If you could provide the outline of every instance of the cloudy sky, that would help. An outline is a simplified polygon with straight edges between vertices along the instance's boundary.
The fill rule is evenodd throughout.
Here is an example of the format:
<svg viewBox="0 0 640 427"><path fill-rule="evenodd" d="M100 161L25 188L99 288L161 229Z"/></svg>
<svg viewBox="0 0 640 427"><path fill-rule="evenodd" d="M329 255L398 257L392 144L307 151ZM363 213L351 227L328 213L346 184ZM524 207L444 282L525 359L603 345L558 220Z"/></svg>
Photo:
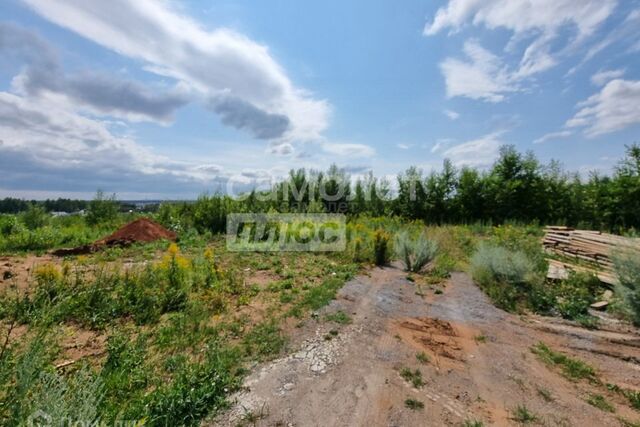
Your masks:
<svg viewBox="0 0 640 427"><path fill-rule="evenodd" d="M3 0L0 4L0 197L90 197L98 187L124 198L191 198L204 192L232 190L278 178L294 167L325 168L333 162L354 174L371 170L377 175L393 175L413 164L429 172L449 157L456 165L489 166L503 143L534 151L541 160L559 159L569 170L609 172L628 144L640 140L640 0L538 0L302 1L54 0Z"/></svg>

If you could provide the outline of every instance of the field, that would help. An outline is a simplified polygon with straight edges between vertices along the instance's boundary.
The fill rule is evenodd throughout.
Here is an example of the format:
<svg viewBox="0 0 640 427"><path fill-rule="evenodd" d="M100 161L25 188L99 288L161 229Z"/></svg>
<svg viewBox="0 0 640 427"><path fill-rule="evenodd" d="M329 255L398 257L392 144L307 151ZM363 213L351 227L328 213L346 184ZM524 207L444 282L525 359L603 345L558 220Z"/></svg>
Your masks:
<svg viewBox="0 0 640 427"><path fill-rule="evenodd" d="M300 358L310 379L338 378L356 385L362 378L350 363L371 358L372 342L393 353L407 344L410 363L396 355L395 362L424 367L401 375L417 389L441 377L443 369L480 369L468 354L496 345L505 361L509 341L517 343L530 364L537 354L549 365L566 363L537 340L550 339L537 332L527 340L513 339L514 330L499 328L499 321L535 324L538 329L569 327L586 333L600 326L606 335L611 326L590 314L588 305L599 299L604 289L591 277L576 275L558 284L545 279L546 263L540 243L541 227L517 225L429 226L396 218L353 217L347 224L348 248L341 252L227 252L223 235L180 229L177 243L165 241L106 249L85 255L53 257L49 249L87 244L134 218L120 213L101 225L86 225L82 218L47 219L44 226L7 233L2 240L0 310L2 322L0 357L0 416L4 424L18 425L39 414L57 420L99 420L108 425L118 422L154 425L245 424L278 422L254 404L267 401L275 418L283 408L269 400L268 384L287 393L300 378L274 385L273 378L250 383L265 393L242 405L242 391L260 366L276 371L303 346L314 348L309 357ZM595 404L608 409L611 394L619 415L633 420L633 387L640 385L635 378L615 378L619 393L599 386ZM493 403L479 405L480 400L467 404L447 404L442 411L462 423L468 417L503 423L511 417ZM424 397L405 389L401 380L391 380L403 399L416 399L417 403L390 403L394 419L410 423L425 403ZM440 387L478 392L471 398L490 400L481 387L502 386L497 376L488 384L465 386L464 377L445 381ZM294 398L322 408L322 398L295 385ZM498 309L468 298L478 289L469 280L471 275ZM374 393L389 371L374 379L377 385L364 394L368 399L381 398ZM336 366L344 372L337 377L326 373ZM375 422L388 415L377 406ZM630 318L622 308L614 314L620 319ZM352 352L350 359L343 357L341 347ZM587 372L590 382L605 382ZM558 319L550 323L534 313ZM359 341L364 336L371 339L367 347ZM629 339L621 337L623 354ZM514 381L527 381L524 371ZM373 358L368 365L374 369L379 361ZM355 409L348 405L335 412ZM389 306L375 307L388 299Z"/></svg>

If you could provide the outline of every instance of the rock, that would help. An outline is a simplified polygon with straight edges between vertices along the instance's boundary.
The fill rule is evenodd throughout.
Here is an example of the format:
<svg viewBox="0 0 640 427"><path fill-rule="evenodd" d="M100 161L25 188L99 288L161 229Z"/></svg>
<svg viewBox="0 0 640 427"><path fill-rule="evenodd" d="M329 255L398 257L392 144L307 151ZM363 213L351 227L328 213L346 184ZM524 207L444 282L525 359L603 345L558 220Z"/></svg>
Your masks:
<svg viewBox="0 0 640 427"><path fill-rule="evenodd" d="M294 384L292 383L286 383L285 385L284 383L283 389L289 391L293 389L294 388Z"/></svg>
<svg viewBox="0 0 640 427"><path fill-rule="evenodd" d="M609 302L607 301L599 301L590 305L591 308L598 310L603 310L608 306Z"/></svg>
<svg viewBox="0 0 640 427"><path fill-rule="evenodd" d="M611 301L611 300L613 297L613 291L609 290L605 290L602 296L602 300L607 301Z"/></svg>

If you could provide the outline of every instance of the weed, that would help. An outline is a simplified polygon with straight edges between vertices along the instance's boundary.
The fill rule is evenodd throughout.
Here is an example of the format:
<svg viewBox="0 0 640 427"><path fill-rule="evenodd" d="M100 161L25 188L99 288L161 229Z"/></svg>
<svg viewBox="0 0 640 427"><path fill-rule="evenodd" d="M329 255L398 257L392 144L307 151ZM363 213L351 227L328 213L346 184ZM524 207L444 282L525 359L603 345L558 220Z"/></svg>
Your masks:
<svg viewBox="0 0 640 427"><path fill-rule="evenodd" d="M406 407L412 410L420 410L424 409L424 403L418 400L411 398L407 398L404 403L405 403L405 407Z"/></svg>
<svg viewBox="0 0 640 427"><path fill-rule="evenodd" d="M400 370L400 375L405 381L409 382L416 388L420 388L425 385L422 375L421 371L417 369L412 371L410 368L405 367Z"/></svg>
<svg viewBox="0 0 640 427"><path fill-rule="evenodd" d="M336 278L331 278L326 280L320 285L310 289L304 297L302 302L303 306L308 307L313 310L317 310L328 304L332 300L334 299L338 290L343 286L343 281Z"/></svg>
<svg viewBox="0 0 640 427"><path fill-rule="evenodd" d="M352 319L349 315L342 311L339 311L334 313L325 315L325 320L330 321L340 324L344 325L352 323Z"/></svg>
<svg viewBox="0 0 640 427"><path fill-rule="evenodd" d="M572 380L587 379L592 382L598 382L594 368L579 359L572 358L549 348L546 344L540 342L531 348L531 351L535 354L545 363L549 365L559 366L563 375Z"/></svg>
<svg viewBox="0 0 640 427"><path fill-rule="evenodd" d="M554 401L554 399L551 393L548 389L540 387L538 387L537 390L538 395L542 397L546 402L550 402Z"/></svg>
<svg viewBox="0 0 640 427"><path fill-rule="evenodd" d="M512 419L517 422L523 424L536 423L539 421L539 417L528 409L525 405L517 405L515 409L512 412Z"/></svg>
<svg viewBox="0 0 640 427"><path fill-rule="evenodd" d="M461 425L461 427L483 427L484 425L482 421L474 420L465 420Z"/></svg>
<svg viewBox="0 0 640 427"><path fill-rule="evenodd" d="M617 289L618 293L622 295L632 319L636 325L640 325L640 258L637 252L630 250L626 251L621 251L611 254L614 262L615 271L620 283Z"/></svg>
<svg viewBox="0 0 640 427"><path fill-rule="evenodd" d="M486 343L487 341L487 337L484 335L478 335L474 337L475 342L478 343Z"/></svg>
<svg viewBox="0 0 640 427"><path fill-rule="evenodd" d="M601 410L608 412L615 412L615 408L608 402L606 400L603 395L597 394L589 394L588 399L587 397L586 402L595 407Z"/></svg>
<svg viewBox="0 0 640 427"><path fill-rule="evenodd" d="M375 264L379 266L387 265L390 260L390 254L389 247L390 235L386 232L380 229L374 233L374 256Z"/></svg>
<svg viewBox="0 0 640 427"><path fill-rule="evenodd" d="M255 326L250 332L245 335L243 342L245 350L248 355L256 356L261 359L268 359L278 354L282 349L286 342L286 338L282 335L280 329L273 320Z"/></svg>
<svg viewBox="0 0 640 427"><path fill-rule="evenodd" d="M404 262L406 271L415 272L421 272L422 268L434 259L438 249L438 245L436 241L428 239L424 233L413 240L405 230L396 235L394 246L397 256Z"/></svg>
<svg viewBox="0 0 640 427"><path fill-rule="evenodd" d="M416 358L420 363L425 364L429 363L430 361L431 360L429 355L424 352L420 352L416 354Z"/></svg>

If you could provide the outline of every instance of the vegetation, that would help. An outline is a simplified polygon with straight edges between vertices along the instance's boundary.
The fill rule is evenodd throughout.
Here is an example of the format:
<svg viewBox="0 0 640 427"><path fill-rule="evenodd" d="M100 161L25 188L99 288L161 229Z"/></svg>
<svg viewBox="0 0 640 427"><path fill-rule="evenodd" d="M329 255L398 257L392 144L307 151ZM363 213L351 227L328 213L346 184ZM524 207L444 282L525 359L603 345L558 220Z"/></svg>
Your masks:
<svg viewBox="0 0 640 427"><path fill-rule="evenodd" d="M546 344L540 342L531 348L531 351L535 354L545 363L550 366L556 366L560 368L563 375L567 378L573 380L586 379L592 382L598 382L594 368L582 361L568 356L550 349Z"/></svg>
<svg viewBox="0 0 640 427"><path fill-rule="evenodd" d="M400 370L400 376L406 381L412 384L416 388L421 388L425 383L423 379L421 371L418 369L412 370L407 367L405 367Z"/></svg>
<svg viewBox="0 0 640 427"><path fill-rule="evenodd" d="M593 326L587 310L598 295L599 285L594 277L578 273L552 286L545 278L547 266L540 244L541 223L554 222L623 232L640 225L638 216L640 147L632 146L612 177L591 176L586 182L561 171L557 164L542 166L533 156L505 147L495 165L487 172L455 168L447 161L442 170L425 177L414 167L399 177L396 195L391 190L391 185L370 175L351 184L351 177L335 167L326 172L292 171L288 179L265 192L253 192L237 197L207 194L194 202L164 203L150 215L180 235L178 244L160 242L34 265L26 289L7 285L0 294L0 337L13 337L8 331L22 325L21 338L0 340L0 424L21 425L36 411L83 423L143 420L150 425L194 425L225 406L227 396L240 386L247 364L275 357L288 345L280 327L289 317L300 323L331 302L341 287L364 265L386 265L395 257L403 261L418 295L426 288L442 293L442 283L454 269L467 269L496 305L512 312L530 311L559 316ZM12 255L87 244L115 230L120 225L138 217L137 213L123 213L123 204L100 192L92 202L59 201L29 202L6 198L0 204L0 253ZM240 212L341 212L347 214L347 251L335 253L229 253L220 234L225 231L227 214ZM640 324L640 268L638 258L620 252L614 258L628 315ZM571 380L599 381L593 367L539 343L530 351ZM64 341L77 332L101 339L100 352L83 355L72 364L57 369L54 365L67 356ZM426 384L419 369L402 368L399 374L417 389ZM344 326L353 320L348 314L338 311L324 315L325 320ZM513 418L522 423L538 420L525 406L515 408ZM639 393L611 386L635 408L640 407ZM55 216L49 212L86 209L86 215ZM405 404L412 409L423 409L424 403L409 398ZM605 409L607 401L594 395L589 403ZM430 363L427 353L417 353L416 361L423 364ZM334 329L327 336L329 340L339 332Z"/></svg>
<svg viewBox="0 0 640 427"><path fill-rule="evenodd" d="M405 401L405 406L410 409L413 410L420 410L424 409L424 403L421 401L411 398L407 398Z"/></svg>
<svg viewBox="0 0 640 427"><path fill-rule="evenodd" d="M525 424L536 423L541 419L526 407L526 405L518 405L512 412L512 419L518 423Z"/></svg>
<svg viewBox="0 0 640 427"><path fill-rule="evenodd" d="M590 394L586 400L589 404L601 410L608 412L615 412L615 408L600 394Z"/></svg>
<svg viewBox="0 0 640 427"><path fill-rule="evenodd" d="M438 247L437 242L428 239L424 233L413 240L406 231L401 231L396 237L394 245L397 257L403 262L407 271L415 272L419 272L430 262L435 258Z"/></svg>
<svg viewBox="0 0 640 427"><path fill-rule="evenodd" d="M616 273L620 283L617 287L617 293L622 296L627 305L629 316L636 325L640 325L640 258L637 253L629 251L621 251L613 255L613 259Z"/></svg>

